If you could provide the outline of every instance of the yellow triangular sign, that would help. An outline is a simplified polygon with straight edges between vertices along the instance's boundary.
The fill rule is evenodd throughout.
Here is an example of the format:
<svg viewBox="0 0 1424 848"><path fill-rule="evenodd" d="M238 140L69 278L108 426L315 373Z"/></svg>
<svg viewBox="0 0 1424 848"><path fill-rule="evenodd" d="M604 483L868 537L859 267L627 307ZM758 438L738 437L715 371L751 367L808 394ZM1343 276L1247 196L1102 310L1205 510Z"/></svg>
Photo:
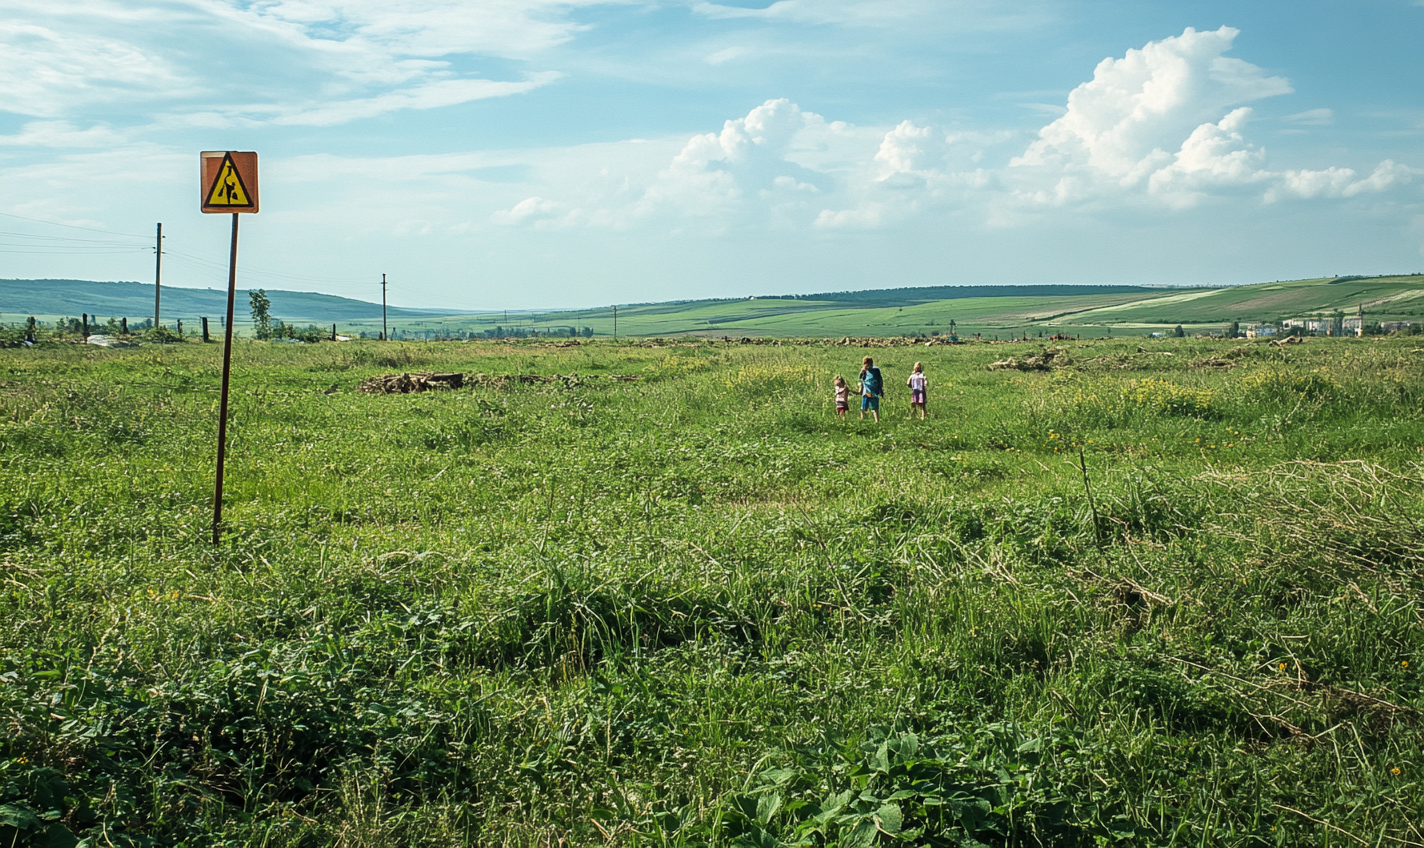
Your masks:
<svg viewBox="0 0 1424 848"><path fill-rule="evenodd" d="M252 207L253 204L230 154L227 154L224 159L216 177L208 193L205 206L212 207Z"/></svg>

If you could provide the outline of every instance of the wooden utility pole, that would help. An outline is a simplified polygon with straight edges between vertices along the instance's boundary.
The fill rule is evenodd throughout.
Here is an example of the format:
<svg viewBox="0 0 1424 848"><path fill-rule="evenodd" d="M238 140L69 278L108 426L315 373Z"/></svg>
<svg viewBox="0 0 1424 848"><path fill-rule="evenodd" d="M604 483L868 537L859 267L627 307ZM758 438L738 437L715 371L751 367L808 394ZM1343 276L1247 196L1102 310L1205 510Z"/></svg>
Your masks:
<svg viewBox="0 0 1424 848"><path fill-rule="evenodd" d="M615 305L613 308L613 337L616 342L617 336L617 308Z"/></svg>
<svg viewBox="0 0 1424 848"><path fill-rule="evenodd" d="M387 287L386 273L382 274L382 297L383 323L382 340L388 340L387 315L386 299Z"/></svg>
<svg viewBox="0 0 1424 848"><path fill-rule="evenodd" d="M155 253L156 258L155 273L155 297L154 324L155 328L159 326L160 316L161 270L161 261L163 253L162 246L163 237L162 232L162 222L157 224L157 231Z"/></svg>

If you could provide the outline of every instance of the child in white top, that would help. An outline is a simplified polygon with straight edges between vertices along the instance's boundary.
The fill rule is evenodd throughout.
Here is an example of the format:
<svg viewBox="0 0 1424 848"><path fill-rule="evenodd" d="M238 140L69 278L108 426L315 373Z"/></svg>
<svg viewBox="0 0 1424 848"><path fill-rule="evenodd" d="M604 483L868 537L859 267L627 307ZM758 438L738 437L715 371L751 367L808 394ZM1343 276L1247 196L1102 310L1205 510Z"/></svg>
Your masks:
<svg viewBox="0 0 1424 848"><path fill-rule="evenodd" d="M922 421L927 417L926 401L927 379L922 370L922 363L916 362L908 379L907 384L911 391L911 415L913 416L914 408L918 407Z"/></svg>

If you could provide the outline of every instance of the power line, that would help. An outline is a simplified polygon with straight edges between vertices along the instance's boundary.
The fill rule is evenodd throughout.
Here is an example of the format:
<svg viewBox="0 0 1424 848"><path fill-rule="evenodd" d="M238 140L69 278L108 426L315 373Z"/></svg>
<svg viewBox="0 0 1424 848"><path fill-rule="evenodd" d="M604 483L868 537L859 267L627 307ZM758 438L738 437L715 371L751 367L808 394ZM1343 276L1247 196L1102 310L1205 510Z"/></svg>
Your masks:
<svg viewBox="0 0 1424 848"><path fill-rule="evenodd" d="M7 231L0 231L0 236L10 236L24 239L37 240L45 242L70 242L116 246L130 246L129 242L119 241L112 239L97 239L66 236L52 236L30 233Z"/></svg>
<svg viewBox="0 0 1424 848"><path fill-rule="evenodd" d="M149 236L110 231L96 228L65 224L17 215L10 213L6 213L0 212L0 216L14 218L52 226L103 233L109 235L116 235L142 239L147 240Z"/></svg>
<svg viewBox="0 0 1424 848"><path fill-rule="evenodd" d="M43 248L48 246L36 245L5 245L0 242L0 253L36 255L108 255L123 254L146 251L146 248L129 248L125 249L104 247L98 247L87 249L70 249L66 250L52 249L7 249L12 247L25 248Z"/></svg>

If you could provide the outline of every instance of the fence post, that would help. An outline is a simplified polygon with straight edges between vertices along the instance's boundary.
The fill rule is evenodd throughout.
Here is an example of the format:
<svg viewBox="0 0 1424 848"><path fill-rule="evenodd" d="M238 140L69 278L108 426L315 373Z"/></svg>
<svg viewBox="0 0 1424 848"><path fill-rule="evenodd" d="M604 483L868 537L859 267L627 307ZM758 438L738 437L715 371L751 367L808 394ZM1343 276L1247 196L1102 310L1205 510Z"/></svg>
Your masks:
<svg viewBox="0 0 1424 848"><path fill-rule="evenodd" d="M202 335L202 339L205 344L210 342L208 317L200 317Z"/></svg>
<svg viewBox="0 0 1424 848"><path fill-rule="evenodd" d="M82 313L82 318L81 333L83 338L87 340L89 336L89 330L88 313Z"/></svg>
<svg viewBox="0 0 1424 848"><path fill-rule="evenodd" d="M336 341L337 331L337 325L333 322L331 336L331 341Z"/></svg>
<svg viewBox="0 0 1424 848"><path fill-rule="evenodd" d="M120 328L121 334L125 335L129 334L128 333L127 317L120 318Z"/></svg>

